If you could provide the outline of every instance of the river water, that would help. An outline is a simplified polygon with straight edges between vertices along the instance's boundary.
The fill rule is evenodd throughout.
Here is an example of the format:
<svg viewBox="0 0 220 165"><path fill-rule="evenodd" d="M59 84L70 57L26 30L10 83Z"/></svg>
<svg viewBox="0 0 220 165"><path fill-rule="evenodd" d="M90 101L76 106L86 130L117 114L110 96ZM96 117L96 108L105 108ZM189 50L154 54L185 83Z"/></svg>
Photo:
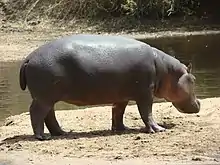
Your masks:
<svg viewBox="0 0 220 165"><path fill-rule="evenodd" d="M182 61L191 61L193 65L193 72L196 77L196 91L198 98L220 97L220 56L219 52L220 48L220 35L202 35L200 36L196 36L178 37L168 38L148 39L142 40L160 49L177 58ZM28 91L21 91L19 86L18 77L19 69L21 61L15 62L0 62L0 122L2 122L6 117L28 111L28 109L31 99ZM63 103L59 103L55 106L57 110L68 109L73 109L80 108L73 105Z"/></svg>

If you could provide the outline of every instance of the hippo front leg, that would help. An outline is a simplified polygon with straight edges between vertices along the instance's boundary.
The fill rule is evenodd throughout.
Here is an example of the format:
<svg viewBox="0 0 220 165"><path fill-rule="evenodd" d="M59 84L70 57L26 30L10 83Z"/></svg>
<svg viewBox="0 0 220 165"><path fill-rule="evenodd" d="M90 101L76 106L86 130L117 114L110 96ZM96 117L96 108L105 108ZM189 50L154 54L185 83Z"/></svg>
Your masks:
<svg viewBox="0 0 220 165"><path fill-rule="evenodd" d="M137 103L138 109L142 119L145 125L145 127L142 131L146 133L150 133L161 132L165 131L165 128L162 127L157 124L152 115L152 110L153 98L151 94L150 93L148 94L144 97L136 101Z"/></svg>

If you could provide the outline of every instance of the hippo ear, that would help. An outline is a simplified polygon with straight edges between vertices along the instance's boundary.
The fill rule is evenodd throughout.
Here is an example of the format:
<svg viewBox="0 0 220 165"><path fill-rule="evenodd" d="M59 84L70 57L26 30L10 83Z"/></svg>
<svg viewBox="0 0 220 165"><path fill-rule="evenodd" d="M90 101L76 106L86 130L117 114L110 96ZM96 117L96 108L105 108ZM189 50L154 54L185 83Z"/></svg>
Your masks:
<svg viewBox="0 0 220 165"><path fill-rule="evenodd" d="M192 72L192 63L189 63L187 66L187 72L190 73Z"/></svg>

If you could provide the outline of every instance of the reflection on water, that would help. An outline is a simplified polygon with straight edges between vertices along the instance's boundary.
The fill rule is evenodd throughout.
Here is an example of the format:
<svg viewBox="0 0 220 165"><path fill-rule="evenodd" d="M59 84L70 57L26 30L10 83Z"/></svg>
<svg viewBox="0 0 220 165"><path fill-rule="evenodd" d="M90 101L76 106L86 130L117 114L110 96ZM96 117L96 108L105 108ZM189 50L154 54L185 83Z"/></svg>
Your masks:
<svg viewBox="0 0 220 165"><path fill-rule="evenodd" d="M218 50L220 39L220 35L210 35L208 36L194 36L174 38L167 38L153 39L143 40L150 44L174 56L183 61L191 61L193 65L193 73L195 74L197 81L196 91L199 98L216 97L220 97L220 68L219 61L220 63L220 58ZM30 96L27 90L25 91L21 91L18 80L19 69L20 65L20 61L18 62L0 62L0 121L6 117L12 115L27 111L31 100ZM56 105L56 109L76 109L77 107L73 105L63 103L59 103Z"/></svg>

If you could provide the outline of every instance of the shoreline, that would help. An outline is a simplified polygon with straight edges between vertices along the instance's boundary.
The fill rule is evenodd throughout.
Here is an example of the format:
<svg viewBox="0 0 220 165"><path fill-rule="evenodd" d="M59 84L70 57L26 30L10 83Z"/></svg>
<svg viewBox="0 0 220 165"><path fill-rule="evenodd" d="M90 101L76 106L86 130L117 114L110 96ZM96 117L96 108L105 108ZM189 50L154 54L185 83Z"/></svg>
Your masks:
<svg viewBox="0 0 220 165"><path fill-rule="evenodd" d="M42 31L36 31L30 32L26 31L22 32L0 32L0 39L1 43L3 43L0 47L3 51L2 57L0 60L0 62L13 62L22 60L32 51L41 45L53 39L54 39L67 35L73 34L77 34L80 32L69 31L71 30L63 31L57 30L53 31L49 31L46 30ZM144 32L126 33L122 32L118 33L107 33L103 32L99 33L95 32L82 32L85 33L99 34L108 35L120 35L134 38L139 40L144 39L156 39L170 37L186 37L190 36L207 35L216 35L220 34L220 30L211 30L189 31L182 31L173 30L169 31L151 32L142 33ZM13 52L4 52L5 47L9 49L10 50L14 51L14 49L21 50L21 54L13 54ZM45 37L45 33L47 34Z"/></svg>

